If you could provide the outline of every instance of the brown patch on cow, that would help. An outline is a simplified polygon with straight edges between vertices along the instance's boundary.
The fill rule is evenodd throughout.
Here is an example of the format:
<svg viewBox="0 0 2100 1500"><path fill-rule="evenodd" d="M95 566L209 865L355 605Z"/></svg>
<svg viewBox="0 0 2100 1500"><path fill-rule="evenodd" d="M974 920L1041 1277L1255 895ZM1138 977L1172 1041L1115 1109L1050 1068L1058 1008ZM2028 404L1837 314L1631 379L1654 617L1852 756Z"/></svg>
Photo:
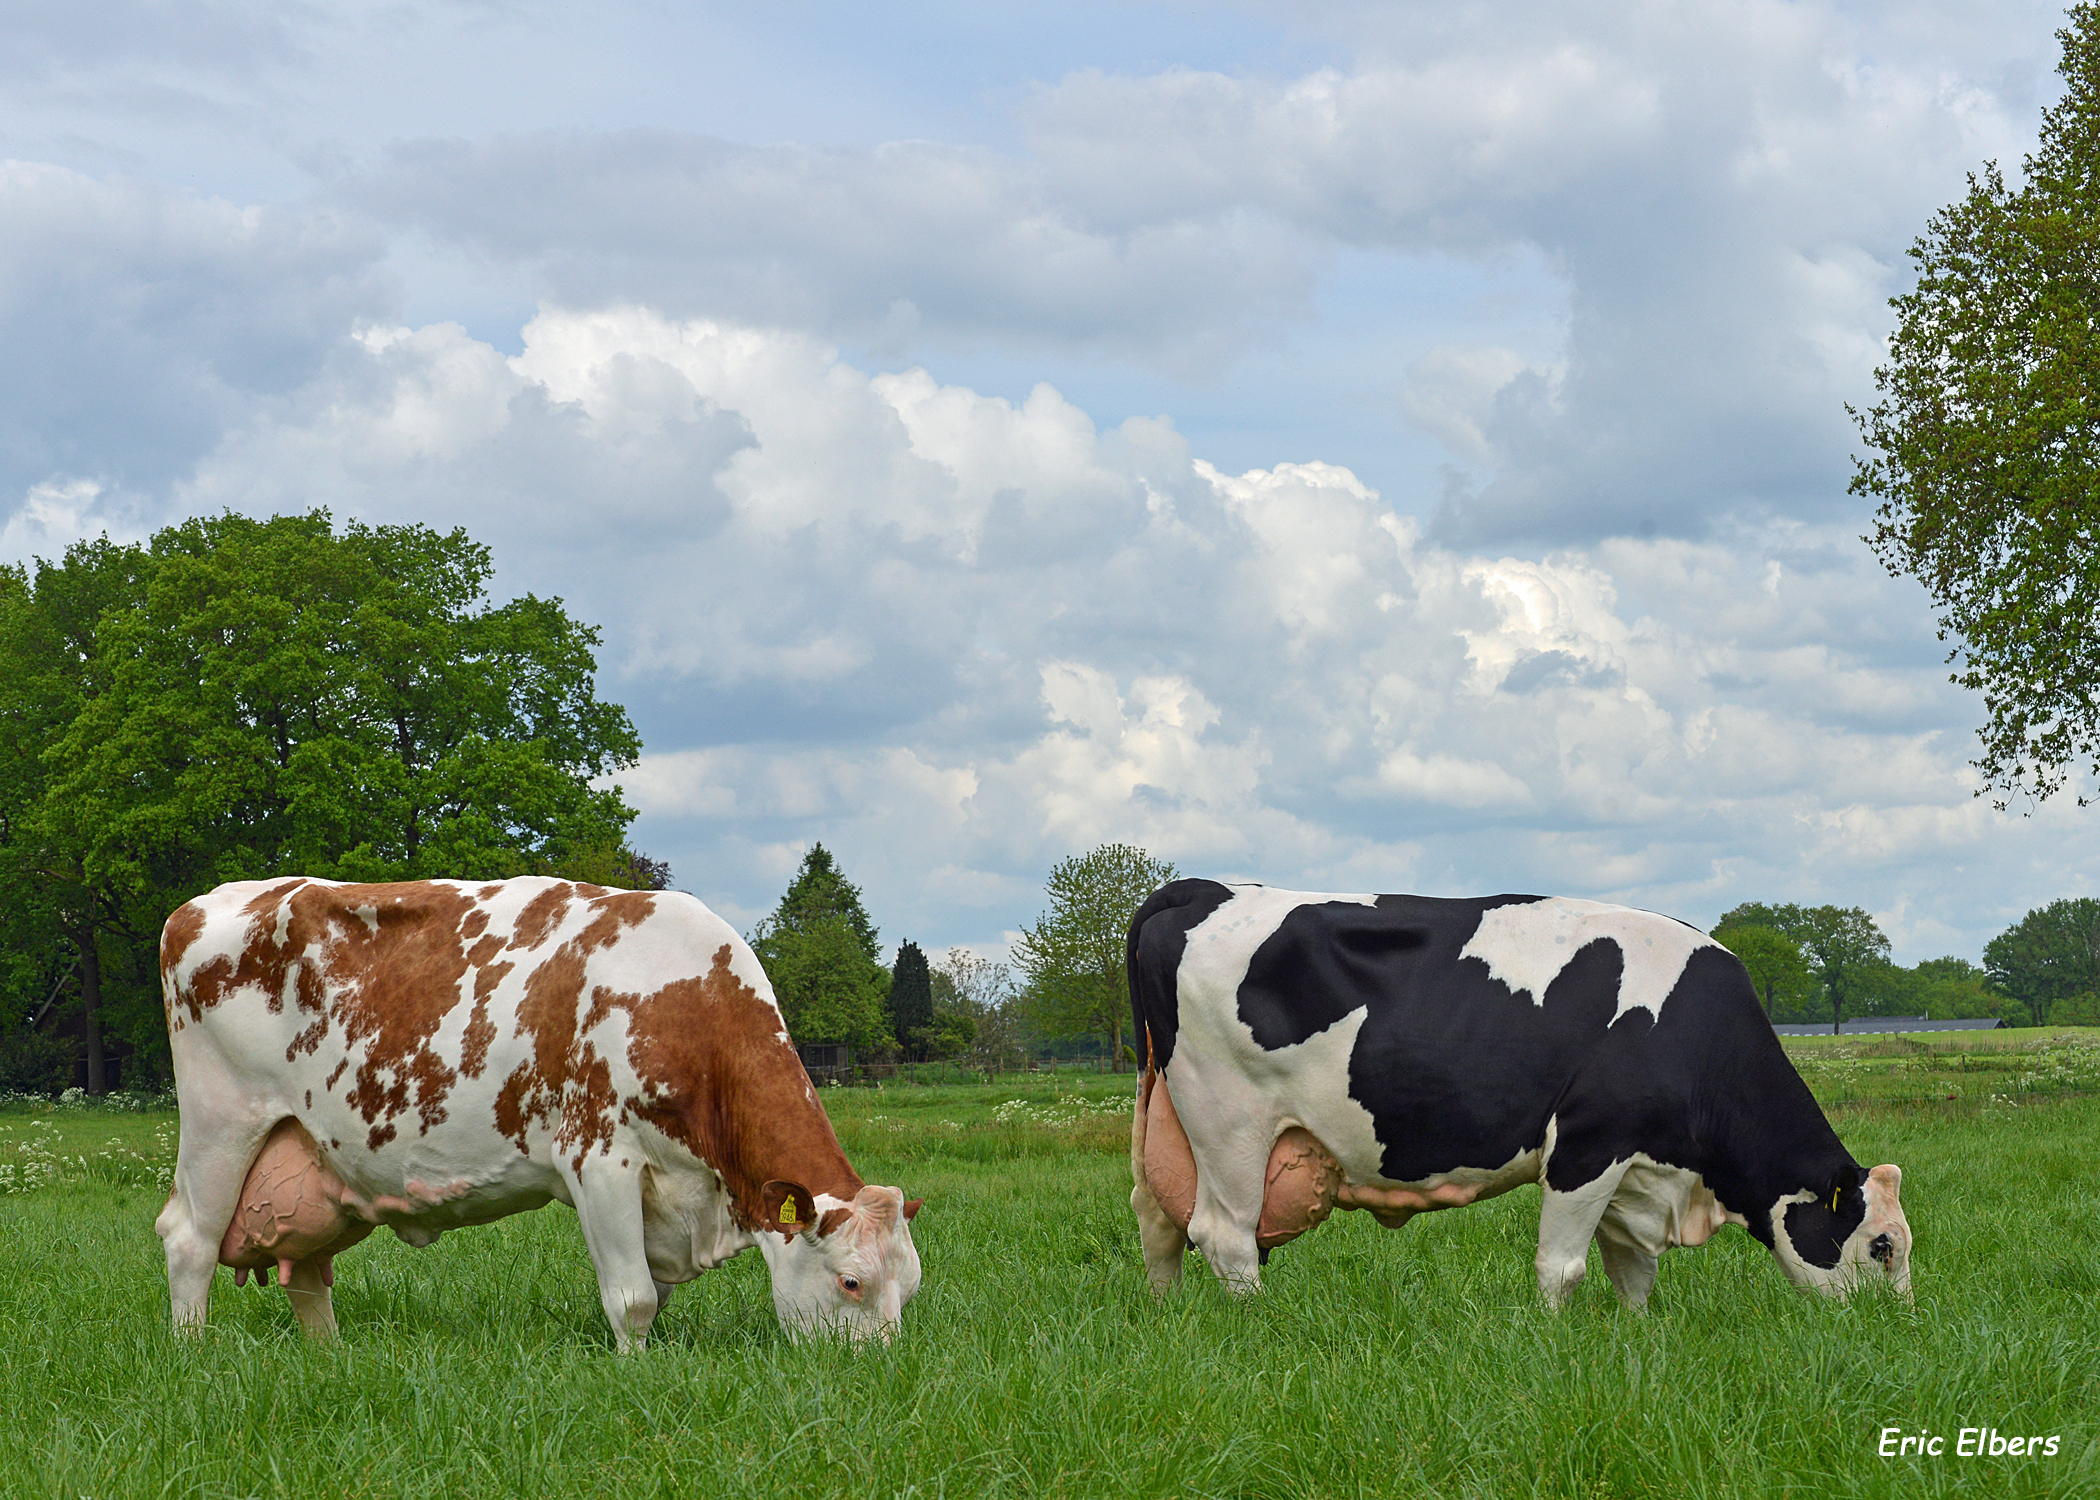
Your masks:
<svg viewBox="0 0 2100 1500"><path fill-rule="evenodd" d="M337 1082L350 1063L346 1055L338 1063L324 1082L324 1091L332 1092Z"/></svg>
<svg viewBox="0 0 2100 1500"><path fill-rule="evenodd" d="M297 954L305 949L310 934L302 930L296 910L280 925L280 901L306 887L304 878L281 882L251 897L239 910L249 921L239 955L219 953L200 966L169 1000L171 1013L178 1004L194 1022L221 1002L229 992L251 986L261 989L271 1012L281 1014L285 987ZM279 940L276 929L282 924L286 930Z"/></svg>
<svg viewBox="0 0 2100 1500"><path fill-rule="evenodd" d="M533 949L539 946L564 916L571 902L574 888L567 883L556 883L548 886L525 904L517 917L508 946L512 949Z"/></svg>
<svg viewBox="0 0 2100 1500"><path fill-rule="evenodd" d="M294 1037L286 1057L315 1053L332 1027L340 1027L346 1056L326 1085L331 1089L360 1043L365 1055L345 1099L390 1140L393 1120L414 1106L427 1126L443 1118L443 1101L455 1077L429 1045L457 998L467 962L458 933L471 899L455 888L411 883L333 887L292 880L252 897L241 910L250 919L245 942L238 956L221 955L199 969L188 987L187 1002L196 1016L235 989L259 986L269 1010L281 1013L287 996L314 1020Z"/></svg>
<svg viewBox="0 0 2100 1500"><path fill-rule="evenodd" d="M518 1033L530 1039L532 1052L501 1084L496 1106L498 1128L524 1151L532 1128L560 1121L557 1144L576 1168L594 1148L609 1151L613 1131L628 1114L645 1120L716 1168L730 1194L733 1216L747 1229L764 1221L763 1186L782 1179L850 1201L863 1185L848 1163L791 1044L781 1039L779 1013L733 971L731 945L721 944L706 975L676 979L647 996L596 986L585 1003L584 938L565 943L530 975L518 1014ZM628 1014L628 1060L641 1088L622 1102L612 1091L608 1061L599 1055L590 1033L618 1011ZM607 898L626 926L641 905L620 892Z"/></svg>
<svg viewBox="0 0 2100 1500"><path fill-rule="evenodd" d="M468 965L478 970L486 968L504 948L504 940L493 935L484 935L477 940L467 956ZM507 972L511 966L508 962L501 965L502 970ZM483 916L478 910L472 915Z"/></svg>
<svg viewBox="0 0 2100 1500"><path fill-rule="evenodd" d="M160 945L160 969L164 976L170 974L202 934L206 923L205 911L195 901L185 903L172 914L164 925Z"/></svg>
<svg viewBox="0 0 2100 1500"><path fill-rule="evenodd" d="M468 913L460 928L460 935L463 941L471 942L482 936L488 926L489 916L485 909L478 907ZM480 899L488 899L485 890Z"/></svg>
<svg viewBox="0 0 2100 1500"><path fill-rule="evenodd" d="M764 1184L782 1179L850 1202L865 1184L853 1171L828 1120L810 1092L807 1075L791 1043L782 1039L778 1011L733 972L730 944L718 947L707 975L677 980L634 1003L631 1011L629 1061L642 1085L640 1094L627 1100L627 1107L713 1166L722 1176L737 1221L748 1229L762 1222Z"/></svg>
<svg viewBox="0 0 2100 1500"><path fill-rule="evenodd" d="M375 1153L395 1138L397 1133L393 1124L385 1124L373 1128L369 1133L367 1141L367 1150Z"/></svg>
<svg viewBox="0 0 2100 1500"><path fill-rule="evenodd" d="M647 892L620 892L616 894L602 892L590 902L592 919L577 939L585 955L610 945L617 941L623 929L640 925L655 909L654 894Z"/></svg>
<svg viewBox="0 0 2100 1500"><path fill-rule="evenodd" d="M607 1063L586 1035L592 1023L582 1021L585 961L579 941L564 943L529 974L517 1015L518 1035L530 1037L531 1053L507 1078L497 1094L497 1128L525 1152L532 1127L557 1123L555 1146L578 1169L593 1148L609 1151L617 1119L618 1100Z"/></svg>
<svg viewBox="0 0 2100 1500"><path fill-rule="evenodd" d="M329 1016L324 1012L293 1038L286 1050L286 1062L293 1062L300 1053L311 1056L317 1051L329 1028Z"/></svg>

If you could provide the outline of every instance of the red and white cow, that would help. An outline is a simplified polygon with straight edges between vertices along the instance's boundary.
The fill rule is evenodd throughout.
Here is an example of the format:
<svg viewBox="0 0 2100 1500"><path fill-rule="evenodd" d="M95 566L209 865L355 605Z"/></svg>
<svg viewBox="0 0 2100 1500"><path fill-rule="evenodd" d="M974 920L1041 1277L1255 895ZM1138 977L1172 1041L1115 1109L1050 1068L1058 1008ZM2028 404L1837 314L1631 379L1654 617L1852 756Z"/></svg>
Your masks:
<svg viewBox="0 0 2100 1500"><path fill-rule="evenodd" d="M823 1328L888 1337L921 1280L908 1222L920 1205L854 1174L798 1060L760 963L736 932L694 897L533 879L357 885L300 878L226 885L179 908L163 930L160 967L182 1120L173 1191L160 1217L176 1327L202 1324L217 1264L235 1267L237 1282L274 1264L307 1331L332 1335L332 1257L383 1224L411 1244L558 1200L575 1207L619 1347L639 1346L671 1287L755 1244L768 1260L776 1312L792 1335Z"/></svg>

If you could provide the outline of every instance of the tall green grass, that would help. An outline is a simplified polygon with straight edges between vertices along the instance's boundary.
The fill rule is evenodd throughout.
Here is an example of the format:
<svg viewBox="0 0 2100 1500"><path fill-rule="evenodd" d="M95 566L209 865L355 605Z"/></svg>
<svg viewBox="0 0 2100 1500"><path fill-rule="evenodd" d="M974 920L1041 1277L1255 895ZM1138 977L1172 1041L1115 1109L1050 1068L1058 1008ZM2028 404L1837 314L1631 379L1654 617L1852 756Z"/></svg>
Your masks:
<svg viewBox="0 0 2100 1500"><path fill-rule="evenodd" d="M574 1217L559 1207L453 1235L420 1252L380 1234L337 1263L341 1341L316 1347L299 1336L280 1292L220 1284L203 1339L170 1336L155 1216L159 1185L71 1176L0 1199L0 1487L16 1495L1066 1495L1809 1496L2100 1493L2100 1192L2090 1165L2100 1100L1842 1109L1834 1121L1861 1161L1898 1160L1917 1244L1916 1306L1872 1295L1842 1307L1794 1293L1762 1248L1738 1231L1666 1257L1649 1314L1620 1309L1597 1270L1559 1316L1534 1305L1535 1189L1386 1231L1351 1213L1275 1254L1260 1299L1231 1303L1191 1256L1186 1288L1160 1301L1145 1292L1128 1198L1126 1119L1044 1089L999 1117L1014 1087L825 1092L862 1173L928 1198L915 1229L927 1277L893 1346L789 1345L773 1322L762 1263L749 1255L679 1291L642 1356L614 1356ZM2063 1436L2056 1458L1954 1458L1953 1436L1964 1425ZM1881 1459L1874 1449L1884 1426L1946 1434L1947 1457ZM1120 1096L1127 1077L1062 1095L1083 1103Z"/></svg>

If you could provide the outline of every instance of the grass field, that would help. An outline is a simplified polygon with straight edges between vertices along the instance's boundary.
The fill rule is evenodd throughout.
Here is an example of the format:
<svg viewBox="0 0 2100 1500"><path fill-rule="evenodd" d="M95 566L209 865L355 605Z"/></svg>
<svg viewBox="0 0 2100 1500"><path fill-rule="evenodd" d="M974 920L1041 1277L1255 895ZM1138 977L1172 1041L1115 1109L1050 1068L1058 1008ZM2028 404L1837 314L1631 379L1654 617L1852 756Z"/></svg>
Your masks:
<svg viewBox="0 0 2100 1500"><path fill-rule="evenodd" d="M773 1324L762 1262L747 1255L677 1293L644 1355L615 1357L573 1215L557 1206L413 1250L381 1234L338 1262L339 1342L315 1347L298 1336L281 1292L218 1286L206 1337L179 1343L167 1331L164 1275L151 1221L162 1199L170 1114L0 1108L0 1484L7 1495L1050 1495L1827 1496L2100 1494L2100 1190L2092 1166L2100 1097L2034 1092L2061 1046L1999 1033L2018 1049L1969 1053L1976 1041L1884 1056L1851 1039L1791 1049L1826 1098L1860 1098L1891 1076L1936 1103L1848 1103L1832 1119L1862 1162L1899 1161L1916 1242L1916 1306L1873 1295L1840 1307L1794 1293L1762 1247L1737 1230L1666 1258L1648 1315L1621 1310L1597 1271L1557 1317L1534 1305L1535 1188L1388 1232L1350 1213L1275 1255L1262 1298L1231 1304L1191 1257L1188 1287L1160 1302L1145 1292L1128 1198L1126 1077L824 1092L861 1172L928 1198L916 1228L927 1280L891 1347L790 1346ZM2062 1437L2056 1457L1956 1457L1963 1427ZM1879 1458L1876 1441L1887 1426L1945 1436L1945 1456ZM1998 1086L1971 1089L1987 1062Z"/></svg>

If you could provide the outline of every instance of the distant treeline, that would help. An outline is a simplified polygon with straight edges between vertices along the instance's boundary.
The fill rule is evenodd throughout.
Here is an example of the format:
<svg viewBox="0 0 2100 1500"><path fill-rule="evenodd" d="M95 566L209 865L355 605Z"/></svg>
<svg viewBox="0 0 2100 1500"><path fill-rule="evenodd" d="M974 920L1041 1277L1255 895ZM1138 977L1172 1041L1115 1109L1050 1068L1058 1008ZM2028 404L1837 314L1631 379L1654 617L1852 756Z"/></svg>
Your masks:
<svg viewBox="0 0 2100 1500"><path fill-rule="evenodd" d="M2034 910L1986 944L1983 966L1952 956L1927 960L1909 969L1890 962L1890 942L1869 914L1858 908L1747 903L1724 914L1712 935L1743 960L1774 1022L1818 1023L1860 1016L1921 1015L1939 1019L1999 1017L2013 1024L2100 1024L2100 900L2067 897Z"/></svg>

